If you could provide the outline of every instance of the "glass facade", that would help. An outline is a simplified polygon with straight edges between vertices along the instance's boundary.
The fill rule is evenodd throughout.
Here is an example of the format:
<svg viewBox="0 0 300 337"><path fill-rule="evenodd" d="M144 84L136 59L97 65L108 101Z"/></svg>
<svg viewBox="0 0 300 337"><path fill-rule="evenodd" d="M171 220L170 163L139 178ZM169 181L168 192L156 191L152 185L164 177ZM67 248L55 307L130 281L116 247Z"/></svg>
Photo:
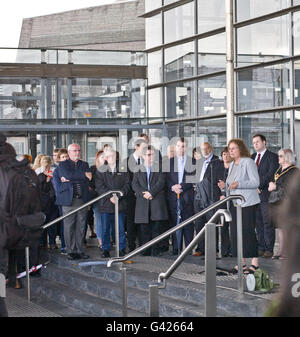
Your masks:
<svg viewBox="0 0 300 337"><path fill-rule="evenodd" d="M221 149L227 143L226 130L227 119L226 103L226 70L225 1L221 0L203 1L173 1L163 2L161 7L156 7L155 16L161 15L162 21L160 27L155 27L157 35L159 30L162 43L156 45L155 52L159 57L159 62L153 63L152 50L148 55L148 73L149 79L155 76L155 83L149 80L148 87L149 93L154 90L160 95L148 95L148 114L149 118L154 110L152 106L160 107L161 116L165 117L169 139L176 135L191 135L195 138L191 144L197 144L204 139L210 141L220 154ZM300 1L280 0L233 0L234 11L233 24L234 48L234 106L235 136L243 138L252 151L252 134L259 132L265 134L270 148L275 151L283 147L292 147L300 155L300 139L295 130L300 130L299 120L300 84L298 73L300 69L300 11L292 6L300 5ZM162 6L173 3L171 8ZM146 23L152 18L147 16ZM160 103L155 100L160 99Z"/></svg>

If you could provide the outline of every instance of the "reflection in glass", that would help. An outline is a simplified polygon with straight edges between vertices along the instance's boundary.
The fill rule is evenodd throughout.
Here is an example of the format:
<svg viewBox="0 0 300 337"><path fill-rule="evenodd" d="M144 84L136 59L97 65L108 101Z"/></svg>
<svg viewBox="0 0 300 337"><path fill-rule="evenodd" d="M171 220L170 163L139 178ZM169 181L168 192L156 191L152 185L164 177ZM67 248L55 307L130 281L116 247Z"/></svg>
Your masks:
<svg viewBox="0 0 300 337"><path fill-rule="evenodd" d="M294 63L295 75L294 73L295 83L295 89L294 93L295 99L295 104L300 104L300 61L295 61Z"/></svg>
<svg viewBox="0 0 300 337"><path fill-rule="evenodd" d="M199 34L225 26L225 0L211 0L209 1L198 1L198 34Z"/></svg>
<svg viewBox="0 0 300 337"><path fill-rule="evenodd" d="M157 89L152 89L148 90L148 117L152 118L157 117L164 117L162 116L161 101L161 88L155 88Z"/></svg>
<svg viewBox="0 0 300 337"><path fill-rule="evenodd" d="M185 82L168 85L165 89L165 100L166 118L184 118L188 117L195 116L195 106L194 102L195 98L195 82Z"/></svg>
<svg viewBox="0 0 300 337"><path fill-rule="evenodd" d="M148 54L148 83L149 85L162 82L163 78L162 69L162 52L160 49L159 51L151 53Z"/></svg>
<svg viewBox="0 0 300 337"><path fill-rule="evenodd" d="M236 0L237 8L237 21L242 21L270 13L278 11L285 8L289 6L289 0L262 0L264 1L258 0L241 0L243 1L238 0L237 2Z"/></svg>
<svg viewBox="0 0 300 337"><path fill-rule="evenodd" d="M226 113L226 80L225 76L215 76L198 81L198 115L213 114Z"/></svg>
<svg viewBox="0 0 300 337"><path fill-rule="evenodd" d="M160 14L153 16L149 18L146 18L145 25L146 44L146 48L148 49L162 44L162 19L161 12Z"/></svg>
<svg viewBox="0 0 300 337"><path fill-rule="evenodd" d="M165 65L164 69L165 73L165 81L168 81L180 79L193 76L194 72L195 63L194 52L194 42L184 44L165 49Z"/></svg>
<svg viewBox="0 0 300 337"><path fill-rule="evenodd" d="M237 30L238 44L237 46L238 50L238 65L241 66L259 62L265 62L284 57L289 55L288 21L288 16L286 15L280 17L243 27Z"/></svg>
<svg viewBox="0 0 300 337"><path fill-rule="evenodd" d="M288 64L280 64L269 67L245 70L243 71L239 71L237 76L238 84L238 104L237 111L260 109L267 109L271 107L281 106L290 104L290 94L289 89L290 89Z"/></svg>
<svg viewBox="0 0 300 337"><path fill-rule="evenodd" d="M202 39L198 40L198 73L199 75L207 73L225 70L226 64L226 40L225 33L222 33Z"/></svg>
<svg viewBox="0 0 300 337"><path fill-rule="evenodd" d="M164 26L165 32L164 30L165 44L173 41L182 39L194 35L194 3L192 2L175 8L165 12L164 15Z"/></svg>
<svg viewBox="0 0 300 337"><path fill-rule="evenodd" d="M290 137L289 116L290 112L276 112L272 113L268 113L256 114L245 116L240 116L236 117L238 129L238 137L242 138L246 143L249 148L251 153L254 152L252 141L252 136L257 133L263 134L266 138L267 145L268 149L272 151L277 153L279 149L290 146L289 141Z"/></svg>

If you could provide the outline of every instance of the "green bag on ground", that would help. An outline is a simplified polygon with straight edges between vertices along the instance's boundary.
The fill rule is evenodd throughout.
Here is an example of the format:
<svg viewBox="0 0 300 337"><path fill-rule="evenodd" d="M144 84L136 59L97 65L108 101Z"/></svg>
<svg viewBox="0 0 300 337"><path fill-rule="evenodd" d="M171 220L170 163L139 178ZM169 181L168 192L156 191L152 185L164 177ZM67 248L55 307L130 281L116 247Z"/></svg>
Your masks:
<svg viewBox="0 0 300 337"><path fill-rule="evenodd" d="M274 283L270 278L266 271L260 268L254 272L255 282L255 290L263 292L267 292L273 289L274 285Z"/></svg>

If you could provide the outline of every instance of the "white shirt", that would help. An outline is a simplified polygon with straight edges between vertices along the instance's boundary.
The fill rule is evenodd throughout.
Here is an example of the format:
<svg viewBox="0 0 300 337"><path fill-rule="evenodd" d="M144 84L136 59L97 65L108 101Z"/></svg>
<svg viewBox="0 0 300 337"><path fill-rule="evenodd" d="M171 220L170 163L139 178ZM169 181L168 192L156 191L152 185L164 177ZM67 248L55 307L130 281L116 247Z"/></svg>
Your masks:
<svg viewBox="0 0 300 337"><path fill-rule="evenodd" d="M202 181L207 168L213 156L213 153L211 153L205 160L203 164L202 170L200 176L200 182Z"/></svg>
<svg viewBox="0 0 300 337"><path fill-rule="evenodd" d="M265 153L267 149L266 148L261 152L257 152L254 162L256 163L258 156L258 154L261 154L260 159L260 163L262 159L262 158Z"/></svg>

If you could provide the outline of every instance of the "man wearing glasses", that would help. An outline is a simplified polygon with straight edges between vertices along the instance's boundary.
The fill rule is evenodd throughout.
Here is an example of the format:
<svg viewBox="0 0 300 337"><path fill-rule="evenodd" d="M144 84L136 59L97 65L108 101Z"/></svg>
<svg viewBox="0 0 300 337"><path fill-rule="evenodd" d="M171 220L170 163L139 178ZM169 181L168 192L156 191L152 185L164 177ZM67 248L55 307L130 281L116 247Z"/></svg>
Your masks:
<svg viewBox="0 0 300 337"><path fill-rule="evenodd" d="M55 183L57 187L56 204L62 206L63 216L90 200L90 196L88 188L88 183L92 176L87 162L81 160L81 155L80 146L77 144L72 144L68 146L68 151L69 159L60 163L56 170ZM66 246L66 250L68 254L68 259L72 260L89 258L90 257L83 252L83 240L86 220L87 208L85 208L64 219L64 237Z"/></svg>

